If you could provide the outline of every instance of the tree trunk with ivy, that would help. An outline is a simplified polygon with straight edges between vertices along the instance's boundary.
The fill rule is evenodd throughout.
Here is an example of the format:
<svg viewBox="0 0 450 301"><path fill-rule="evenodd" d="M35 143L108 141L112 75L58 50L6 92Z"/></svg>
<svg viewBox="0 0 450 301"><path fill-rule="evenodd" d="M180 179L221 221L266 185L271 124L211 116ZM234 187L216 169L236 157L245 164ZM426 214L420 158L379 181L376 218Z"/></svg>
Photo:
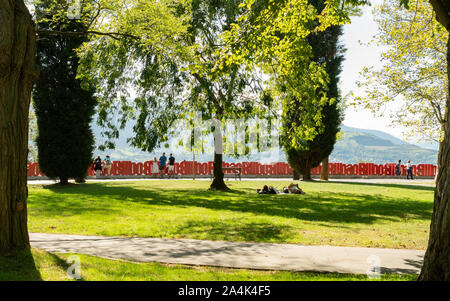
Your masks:
<svg viewBox="0 0 450 301"><path fill-rule="evenodd" d="M22 0L0 0L0 133L0 253L7 254L20 250L29 248L29 239L27 225L27 166L28 144L28 120L32 86L38 75L38 70L35 61L35 30L31 15Z"/></svg>

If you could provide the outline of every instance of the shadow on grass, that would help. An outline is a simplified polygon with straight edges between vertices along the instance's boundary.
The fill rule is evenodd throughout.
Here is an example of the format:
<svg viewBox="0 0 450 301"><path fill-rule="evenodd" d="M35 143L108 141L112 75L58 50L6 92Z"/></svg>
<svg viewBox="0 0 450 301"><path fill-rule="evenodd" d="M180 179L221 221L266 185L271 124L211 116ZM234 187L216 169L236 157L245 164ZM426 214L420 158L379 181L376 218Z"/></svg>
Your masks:
<svg viewBox="0 0 450 301"><path fill-rule="evenodd" d="M246 213L251 213L257 215L290 218L307 221L334 223L356 223L371 224L378 220L393 221L412 219L427 220L431 218L433 203L404 197L393 197L377 194L351 193L341 192L313 192L306 195L259 195L255 193L238 190L232 193L220 193L196 189L175 189L165 190L149 186L144 189L122 186L109 186L99 183L85 184L65 189L55 188L48 188L57 193L47 199L31 197L31 201L39 214L48 215L62 214L75 215L94 212L108 215L112 212L121 210L111 208L119 203L122 205L128 203L131 211L134 204L140 204L150 208L154 206L170 206L182 208L197 207L215 210L222 210ZM80 197L67 197L72 194L78 194ZM402 186L389 184L390 187ZM419 189L427 188L419 185Z"/></svg>
<svg viewBox="0 0 450 301"><path fill-rule="evenodd" d="M405 263L407 266L411 266L411 268L391 268L381 267L380 272L384 274L417 274L417 278L423 264L423 257L419 256L416 260L409 259L405 259Z"/></svg>
<svg viewBox="0 0 450 301"><path fill-rule="evenodd" d="M64 259L52 253L48 253L53 263L60 268L60 269L64 271L68 271L70 264ZM79 281L83 281L85 280L81 277L80 279L75 279L73 280Z"/></svg>
<svg viewBox="0 0 450 301"><path fill-rule="evenodd" d="M30 249L29 249L18 252L17 254L10 256L4 256L0 255L0 281L41 281L42 279L41 275L39 271L36 266L33 256Z"/></svg>
<svg viewBox="0 0 450 301"><path fill-rule="evenodd" d="M340 181L332 181L331 184L339 184L352 185L363 186L382 187L391 188L406 189L410 190L412 189L417 190L432 191L436 190L434 186L419 185L407 184L400 184L378 183L366 183L360 182ZM324 183L318 181L315 183Z"/></svg>
<svg viewBox="0 0 450 301"><path fill-rule="evenodd" d="M206 232L208 233L208 239L217 240L237 241L258 242L267 241L268 238L275 241L288 241L293 235L293 228L287 225L275 225L271 223L257 222L236 223L224 222L220 223L212 221L197 220L193 221L192 220L177 226L176 233L179 233L190 236Z"/></svg>

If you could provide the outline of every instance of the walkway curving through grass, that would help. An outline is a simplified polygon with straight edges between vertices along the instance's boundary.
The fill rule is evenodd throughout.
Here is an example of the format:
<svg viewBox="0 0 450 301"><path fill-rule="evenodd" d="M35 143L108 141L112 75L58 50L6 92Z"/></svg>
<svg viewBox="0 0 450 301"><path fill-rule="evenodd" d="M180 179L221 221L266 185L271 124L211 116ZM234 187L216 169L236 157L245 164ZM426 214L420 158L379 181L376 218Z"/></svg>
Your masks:
<svg viewBox="0 0 450 301"><path fill-rule="evenodd" d="M70 265L66 260L73 255L78 256L81 264L81 281L369 281L413 281L417 279L417 274L408 274L404 275L390 274L381 275L381 279L369 278L365 275L360 275L329 273L317 273L274 271L262 271L220 268L197 266L169 265L157 263L138 263L121 260L113 260L81 254L61 254L49 253L42 250L34 249L30 252L26 252L13 257L0 257L0 281L73 281L67 276L67 271Z"/></svg>
<svg viewBox="0 0 450 301"><path fill-rule="evenodd" d="M113 259L122 259L137 262L155 262L171 264L196 265L244 269L263 270L305 271L351 274L366 274L374 264L379 265L379 272L386 274L418 274L423 263L424 250L407 250L318 246L305 246L289 244L244 243L198 240L175 240L148 238L134 238L91 236L48 234L39 234L35 233L30 236L31 246L54 253L78 253Z"/></svg>

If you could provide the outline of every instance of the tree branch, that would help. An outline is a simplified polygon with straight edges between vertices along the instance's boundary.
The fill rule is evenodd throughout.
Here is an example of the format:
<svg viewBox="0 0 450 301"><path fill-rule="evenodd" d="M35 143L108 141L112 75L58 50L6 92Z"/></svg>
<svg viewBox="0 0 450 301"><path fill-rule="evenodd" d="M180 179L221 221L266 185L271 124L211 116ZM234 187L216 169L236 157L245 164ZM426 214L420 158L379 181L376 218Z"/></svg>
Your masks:
<svg viewBox="0 0 450 301"><path fill-rule="evenodd" d="M75 32L65 31L49 30L37 29L36 32L39 35L49 35L70 36L84 36L90 34L105 36L111 37L112 38L116 40L120 40L121 37L125 37L134 39L138 40L140 38L138 37L130 34L117 32L107 32L91 31Z"/></svg>

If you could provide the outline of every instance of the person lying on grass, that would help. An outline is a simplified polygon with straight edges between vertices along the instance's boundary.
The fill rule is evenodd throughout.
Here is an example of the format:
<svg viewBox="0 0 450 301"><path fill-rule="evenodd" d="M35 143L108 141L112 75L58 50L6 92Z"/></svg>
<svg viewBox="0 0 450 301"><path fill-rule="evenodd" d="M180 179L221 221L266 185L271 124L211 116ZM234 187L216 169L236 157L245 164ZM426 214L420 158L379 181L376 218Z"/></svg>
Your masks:
<svg viewBox="0 0 450 301"><path fill-rule="evenodd" d="M291 183L288 187L287 190L288 188L289 193L294 194L306 194L298 185L298 184Z"/></svg>
<svg viewBox="0 0 450 301"><path fill-rule="evenodd" d="M291 183L288 187L289 188L284 187L283 190L283 194L307 194L297 185L299 184L295 184ZM263 189L257 189L258 194L280 194L280 193L277 188L275 188L272 186L270 186L264 185Z"/></svg>
<svg viewBox="0 0 450 301"><path fill-rule="evenodd" d="M265 185L264 186L262 190L261 189L257 189L257 193L260 194L278 194L277 190L273 186L269 186Z"/></svg>

